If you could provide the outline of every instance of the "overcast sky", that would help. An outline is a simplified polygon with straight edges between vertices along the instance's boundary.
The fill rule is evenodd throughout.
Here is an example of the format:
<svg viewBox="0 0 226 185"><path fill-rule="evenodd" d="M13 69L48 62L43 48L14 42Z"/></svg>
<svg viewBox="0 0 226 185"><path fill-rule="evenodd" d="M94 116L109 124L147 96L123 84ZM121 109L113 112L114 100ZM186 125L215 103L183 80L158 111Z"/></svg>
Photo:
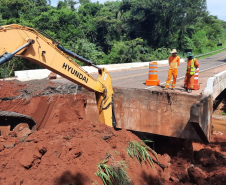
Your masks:
<svg viewBox="0 0 226 185"><path fill-rule="evenodd" d="M211 15L215 15L218 16L219 19L226 21L226 0L207 0L207 8Z"/></svg>
<svg viewBox="0 0 226 185"><path fill-rule="evenodd" d="M207 0L207 8L211 15L219 16L218 17L218 18L223 20L226 21L226 0ZM51 4L52 6L56 6L59 0L51 0ZM107 1L108 0L99 0L99 3L103 3ZM97 2L97 0L91 0L91 2Z"/></svg>

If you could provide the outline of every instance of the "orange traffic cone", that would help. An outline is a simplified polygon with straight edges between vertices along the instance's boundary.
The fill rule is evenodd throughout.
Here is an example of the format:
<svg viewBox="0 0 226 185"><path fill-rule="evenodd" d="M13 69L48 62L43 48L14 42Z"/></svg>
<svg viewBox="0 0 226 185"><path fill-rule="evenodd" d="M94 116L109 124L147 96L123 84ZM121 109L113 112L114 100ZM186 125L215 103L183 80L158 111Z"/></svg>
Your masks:
<svg viewBox="0 0 226 185"><path fill-rule="evenodd" d="M198 81L199 75L199 64L196 70L196 72L194 76L194 85L193 86L194 90L196 90L200 89L200 85Z"/></svg>
<svg viewBox="0 0 226 185"><path fill-rule="evenodd" d="M158 80L157 69L157 62L151 62L153 63L149 63L149 78L150 79L146 80L146 85L152 86L156 86L160 85L160 80Z"/></svg>

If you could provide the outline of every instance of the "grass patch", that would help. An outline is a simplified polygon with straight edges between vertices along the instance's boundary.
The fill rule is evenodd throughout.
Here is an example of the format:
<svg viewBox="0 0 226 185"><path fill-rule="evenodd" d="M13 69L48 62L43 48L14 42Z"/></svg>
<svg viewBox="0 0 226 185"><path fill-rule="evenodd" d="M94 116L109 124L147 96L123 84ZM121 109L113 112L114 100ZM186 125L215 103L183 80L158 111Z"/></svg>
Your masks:
<svg viewBox="0 0 226 185"><path fill-rule="evenodd" d="M223 49L225 46L220 46L222 47L218 47L210 49L203 49L203 52L192 52L194 56L195 56L211 52L215 51L217 52L215 52L207 55L206 55L198 57L195 58L199 59L206 58L222 52L225 51L226 51L226 49ZM186 53L184 53L185 55L183 56L183 53L182 53L177 54L181 57L179 58L186 58ZM218 51L215 50L220 50L218 49L222 49L224 50Z"/></svg>
<svg viewBox="0 0 226 185"><path fill-rule="evenodd" d="M107 165L108 160L104 160L97 165L98 169L98 171L94 174L101 178L102 182L103 180L104 185L132 185L131 181L126 172L125 168L127 168L127 167L124 161L120 161L112 163L112 165Z"/></svg>
<svg viewBox="0 0 226 185"><path fill-rule="evenodd" d="M152 143L153 145L153 150L155 150L154 145L154 141L149 139L150 140L143 140L144 143Z"/></svg>
<svg viewBox="0 0 226 185"><path fill-rule="evenodd" d="M193 54L196 55L204 54L207 53L212 52L217 50L222 49L225 47L226 47L226 46L224 43L222 46L218 46L217 48L217 46L212 48L202 48L201 51L193 50Z"/></svg>
<svg viewBox="0 0 226 185"><path fill-rule="evenodd" d="M131 141L128 143L127 150L126 148L128 155L132 158L137 158L141 165L143 161L144 162L148 162L151 166L152 168L154 163L152 158L148 152L149 151L154 155L158 162L158 157L156 152L149 147L142 141L139 142L135 141Z"/></svg>
<svg viewBox="0 0 226 185"><path fill-rule="evenodd" d="M226 51L226 49L222 49L224 50L219 51L206 55L198 57L196 58L199 59L205 58L215 55L224 51Z"/></svg>

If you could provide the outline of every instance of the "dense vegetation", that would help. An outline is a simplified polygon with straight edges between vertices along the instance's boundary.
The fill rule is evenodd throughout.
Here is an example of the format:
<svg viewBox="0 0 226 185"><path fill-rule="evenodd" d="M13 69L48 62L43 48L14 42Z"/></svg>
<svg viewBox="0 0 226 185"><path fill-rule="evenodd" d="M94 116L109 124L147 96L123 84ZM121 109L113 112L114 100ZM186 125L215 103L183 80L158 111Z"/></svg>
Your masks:
<svg viewBox="0 0 226 185"><path fill-rule="evenodd" d="M59 1L57 7L53 7L50 0L0 0L0 25L13 24L19 24L42 30L44 31L63 44L68 49L98 64L113 63L122 63L140 61L148 61L167 58L169 49L176 48L181 51L186 48L191 48L197 53L201 53L207 48L214 48L217 44L226 42L226 22L220 20L215 16L210 15L206 8L206 0L126 0L111 2L106 2L105 4L91 3L87 0L79 0L80 6L75 8L77 2L73 0L63 0ZM10 63L6 64L7 68L7 76L12 75L14 70L21 70L33 68L39 68L39 66L24 60L14 58Z"/></svg>

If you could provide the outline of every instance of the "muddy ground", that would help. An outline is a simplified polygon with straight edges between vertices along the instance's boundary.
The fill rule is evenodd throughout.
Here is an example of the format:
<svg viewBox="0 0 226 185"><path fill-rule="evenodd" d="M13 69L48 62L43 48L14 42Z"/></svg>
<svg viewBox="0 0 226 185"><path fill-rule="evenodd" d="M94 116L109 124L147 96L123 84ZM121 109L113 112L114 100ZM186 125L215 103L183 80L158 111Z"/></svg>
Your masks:
<svg viewBox="0 0 226 185"><path fill-rule="evenodd" d="M175 184L220 185L226 184L226 134L223 132L213 131L212 140L210 144L190 142L191 141L132 132L125 130L115 130L103 124L90 122L86 120L85 113L87 98L80 93L78 85L71 85L55 83L47 80L39 80L22 83L17 81L7 81L4 86L0 86L0 111L12 111L31 116L36 122L39 130L33 133L29 129L22 127L3 136L0 136L0 184L15 185L26 184L39 185L52 185L74 184L78 185L103 184L99 177L94 174L97 172L97 164L103 160L108 159L107 165L114 164L121 161L125 161L128 175L134 185L169 184ZM140 164L138 160L129 157L126 150L129 141L144 139L151 139L155 142L149 144L158 153L159 163L155 163L153 168L147 163Z"/></svg>
<svg viewBox="0 0 226 185"><path fill-rule="evenodd" d="M217 130L226 132L226 93L224 90L223 94L224 98L223 99L214 112L213 115L212 123L215 129Z"/></svg>

